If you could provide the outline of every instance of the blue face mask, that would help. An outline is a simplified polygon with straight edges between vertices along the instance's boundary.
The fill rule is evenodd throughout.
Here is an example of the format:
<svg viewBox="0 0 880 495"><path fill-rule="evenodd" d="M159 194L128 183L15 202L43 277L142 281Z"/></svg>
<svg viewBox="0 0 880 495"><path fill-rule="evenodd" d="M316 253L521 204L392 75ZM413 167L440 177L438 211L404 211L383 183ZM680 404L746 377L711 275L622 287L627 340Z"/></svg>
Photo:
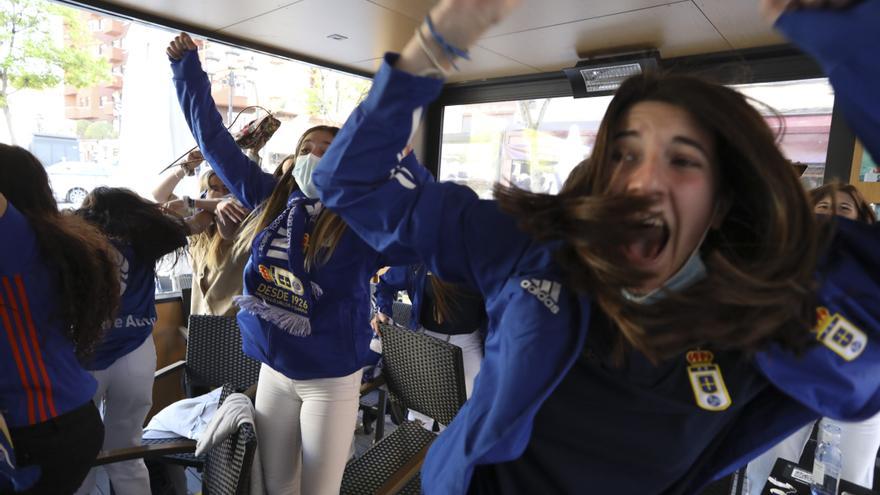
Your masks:
<svg viewBox="0 0 880 495"><path fill-rule="evenodd" d="M306 197L313 199L318 198L318 193L312 182L312 173L319 163L320 158L311 153L309 154L300 156L297 158L292 171L292 175L298 184L300 189Z"/></svg>
<svg viewBox="0 0 880 495"><path fill-rule="evenodd" d="M659 287L644 294L635 294L625 288L622 291L623 296L630 301L639 304L652 304L664 298L669 292L679 292L684 290L707 277L707 270L705 264L702 259L700 249L711 227L711 222L704 232L694 251L677 272ZM713 211L712 218L714 219L717 212L717 204Z"/></svg>
<svg viewBox="0 0 880 495"><path fill-rule="evenodd" d="M629 301L639 304L652 304L664 298L668 292L679 292L706 278L707 272L706 267L701 257L699 246L678 271L661 286L645 294L635 294L623 288L622 293Z"/></svg>

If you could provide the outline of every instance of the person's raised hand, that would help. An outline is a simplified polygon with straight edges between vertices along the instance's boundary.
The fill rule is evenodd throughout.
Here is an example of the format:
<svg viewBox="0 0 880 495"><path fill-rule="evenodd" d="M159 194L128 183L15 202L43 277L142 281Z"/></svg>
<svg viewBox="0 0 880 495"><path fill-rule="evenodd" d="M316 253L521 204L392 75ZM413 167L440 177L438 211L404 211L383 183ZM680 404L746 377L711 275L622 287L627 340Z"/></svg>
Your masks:
<svg viewBox="0 0 880 495"><path fill-rule="evenodd" d="M215 211L218 223L224 226L237 226L242 222L249 213L248 209L241 205L234 198L228 198L217 204Z"/></svg>
<svg viewBox="0 0 880 495"><path fill-rule="evenodd" d="M382 323L386 324L391 322L391 318L383 313L377 311L370 323L373 330L377 335L381 336L381 332L380 329L379 324Z"/></svg>
<svg viewBox="0 0 880 495"><path fill-rule="evenodd" d="M197 46L190 36L186 33L182 32L172 40L166 50L166 53L170 59L177 61L183 58L186 51L193 50L197 50Z"/></svg>

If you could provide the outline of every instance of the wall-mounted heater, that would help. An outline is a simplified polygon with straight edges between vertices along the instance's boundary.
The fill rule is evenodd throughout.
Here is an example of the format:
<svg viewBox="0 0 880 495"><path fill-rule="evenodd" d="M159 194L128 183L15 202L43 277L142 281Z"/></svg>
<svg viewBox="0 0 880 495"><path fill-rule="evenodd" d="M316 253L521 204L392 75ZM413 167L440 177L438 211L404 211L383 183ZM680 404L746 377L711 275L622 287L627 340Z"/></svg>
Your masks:
<svg viewBox="0 0 880 495"><path fill-rule="evenodd" d="M574 98L594 96L598 93L606 93L614 91L627 78L657 68L659 64L659 51L652 49L609 55L596 56L581 60L573 67L563 70L570 83Z"/></svg>

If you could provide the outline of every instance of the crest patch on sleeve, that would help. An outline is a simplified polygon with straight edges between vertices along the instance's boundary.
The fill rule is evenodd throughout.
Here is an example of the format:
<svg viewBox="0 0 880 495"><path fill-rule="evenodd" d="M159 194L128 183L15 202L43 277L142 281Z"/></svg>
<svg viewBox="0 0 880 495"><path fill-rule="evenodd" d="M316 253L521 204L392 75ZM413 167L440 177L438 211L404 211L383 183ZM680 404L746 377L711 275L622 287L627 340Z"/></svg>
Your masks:
<svg viewBox="0 0 880 495"><path fill-rule="evenodd" d="M819 306L817 310L817 323L815 329L816 339L829 349L848 362L857 358L863 353L868 341L866 334L843 316L838 313L831 313L827 308Z"/></svg>

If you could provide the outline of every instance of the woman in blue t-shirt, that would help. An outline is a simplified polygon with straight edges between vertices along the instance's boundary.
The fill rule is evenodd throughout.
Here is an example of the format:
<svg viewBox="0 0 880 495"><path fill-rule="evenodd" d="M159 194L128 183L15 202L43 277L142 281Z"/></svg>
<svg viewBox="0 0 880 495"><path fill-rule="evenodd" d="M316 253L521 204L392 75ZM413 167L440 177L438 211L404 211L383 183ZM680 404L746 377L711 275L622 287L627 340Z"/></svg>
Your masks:
<svg viewBox="0 0 880 495"><path fill-rule="evenodd" d="M255 219L239 235L238 241L249 243L251 255L244 271L244 295L237 299L244 353L262 362L255 403L257 431L265 485L268 493L338 494L356 423L362 368L371 360L369 279L386 261L349 229L340 217L322 207L310 176L339 129L329 126L317 126L305 131L290 158L283 161L271 175L243 154L222 122L211 95L211 85L200 64L195 44L187 34L181 34L168 47L176 89L183 113L206 160L240 202L254 211Z"/></svg>
<svg viewBox="0 0 880 495"><path fill-rule="evenodd" d="M576 167L557 196L497 186L494 200L480 200L472 190L456 184L414 180L420 171L396 158L413 134L414 120L440 92L452 61L509 11L512 0L440 0L400 55L387 54L367 97L346 122L313 175L321 200L369 244L391 257L417 255L443 280L477 288L485 298L489 320L484 359L470 399L430 448L420 474L425 493L698 493L706 483L728 474L806 422L822 415L856 422L880 412L880 231L876 225L817 220L797 177L761 114L738 91L688 76L645 74L624 81L607 108L590 158ZM835 88L835 102L869 151L880 155L880 66L876 62L880 0L866 0L849 9L781 12L794 2L765 0L765 6L781 30L820 61Z"/></svg>
<svg viewBox="0 0 880 495"><path fill-rule="evenodd" d="M147 201L128 189L99 187L89 194L75 213L101 230L116 248L121 295L120 307L115 317L105 323L105 334L91 359L85 361L85 366L99 383L93 400L103 411L105 430L103 449L108 450L140 446L144 420L152 404L152 389L156 367L156 353L151 331L156 320L155 297L155 266L160 258L186 245L188 235L204 230L214 217L211 212L202 212L185 220L167 213L158 204ZM142 459L104 465L115 491L120 493L150 495L149 475ZM79 493L88 494L95 488L94 470L80 488Z"/></svg>
<svg viewBox="0 0 880 495"><path fill-rule="evenodd" d="M95 380L81 367L80 359L89 359L101 337L103 323L114 315L119 303L119 283L114 249L99 231L80 218L59 213L44 167L34 156L20 147L0 144L0 409L8 424L18 466L39 466L40 479L27 493L52 494L72 493L81 483L101 447L104 431L99 414L91 400L96 388Z"/></svg>

